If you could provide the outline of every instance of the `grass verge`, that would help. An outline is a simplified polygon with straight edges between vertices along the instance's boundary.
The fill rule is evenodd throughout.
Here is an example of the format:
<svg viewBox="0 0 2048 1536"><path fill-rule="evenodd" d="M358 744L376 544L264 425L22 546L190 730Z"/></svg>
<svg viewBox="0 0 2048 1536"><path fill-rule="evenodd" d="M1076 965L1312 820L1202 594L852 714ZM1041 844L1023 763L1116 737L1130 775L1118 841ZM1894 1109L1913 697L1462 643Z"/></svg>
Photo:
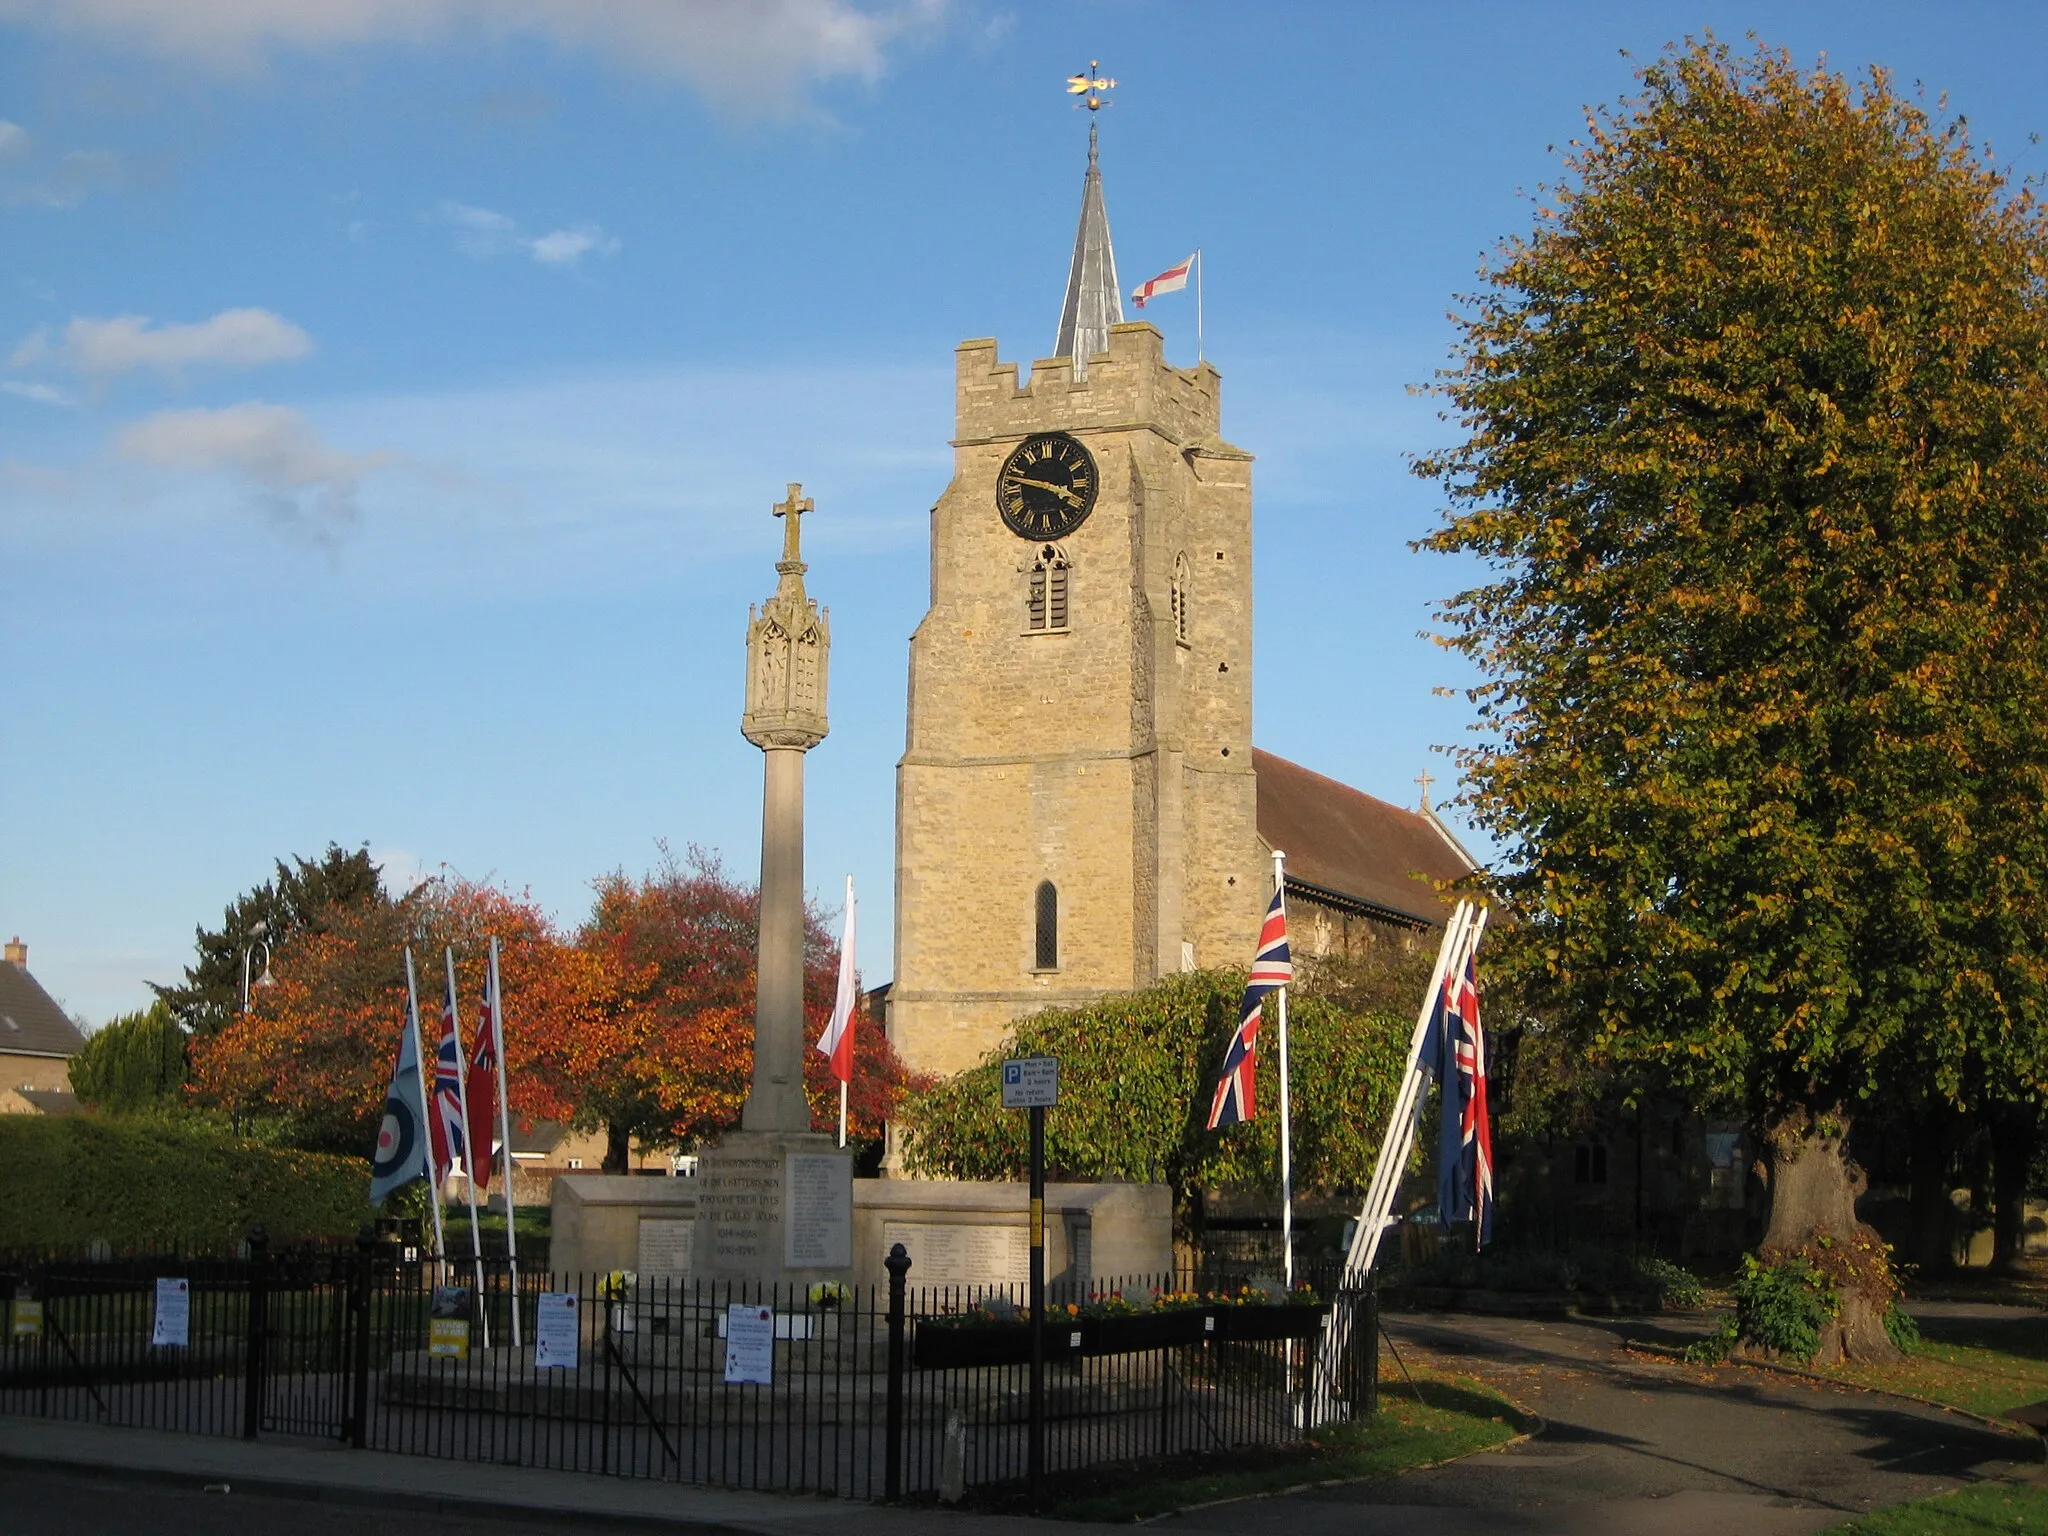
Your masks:
<svg viewBox="0 0 2048 1536"><path fill-rule="evenodd" d="M1854 1533L1858 1536L1983 1536L1995 1532L2005 1536L2048 1536L2048 1489L2002 1483L1984 1483L1926 1500L1895 1506L1828 1529L1832 1533Z"/></svg>
<svg viewBox="0 0 2048 1536"><path fill-rule="evenodd" d="M2021 1405L2048 1399L2048 1315L2014 1319L1931 1318L1922 1321L1922 1342L1901 1361L1879 1365L1854 1363L1810 1367L1815 1373L1850 1384L1922 1398L1991 1417Z"/></svg>
<svg viewBox="0 0 2048 1536"><path fill-rule="evenodd" d="M1364 1422L1325 1427L1308 1443L1289 1447L1241 1447L1224 1454L1182 1455L1059 1474L1057 1498L1037 1512L1052 1518L1116 1522L1140 1520L1189 1506L1274 1493L1306 1485L1390 1476L1502 1444L1535 1423L1493 1391L1468 1378L1420 1377L1423 1401L1417 1403L1404 1381L1382 1382L1380 1412ZM970 1490L968 1506L983 1512L1028 1513L1028 1491L1011 1483Z"/></svg>

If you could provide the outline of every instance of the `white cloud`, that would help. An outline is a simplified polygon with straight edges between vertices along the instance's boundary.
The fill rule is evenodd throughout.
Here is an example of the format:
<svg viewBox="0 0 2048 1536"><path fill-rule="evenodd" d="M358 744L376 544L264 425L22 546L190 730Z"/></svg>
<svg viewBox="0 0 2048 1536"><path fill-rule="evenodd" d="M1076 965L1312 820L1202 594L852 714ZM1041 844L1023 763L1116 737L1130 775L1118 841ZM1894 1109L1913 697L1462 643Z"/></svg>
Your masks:
<svg viewBox="0 0 2048 1536"><path fill-rule="evenodd" d="M68 392L46 384L6 380L0 380L0 391L38 404L70 408L78 404L77 399Z"/></svg>
<svg viewBox="0 0 2048 1536"><path fill-rule="evenodd" d="M567 49L592 52L626 68L687 83L715 105L741 116L786 116L800 110L812 85L845 77L872 82L883 72L885 47L907 31L931 25L945 14L949 0L649 0L0 0L0 17L57 32L82 33L222 72L255 69L275 50L320 50L385 42L425 44L449 37L535 35Z"/></svg>
<svg viewBox="0 0 2048 1536"><path fill-rule="evenodd" d="M60 339L53 341L46 329L37 329L17 347L10 360L15 368L48 362L88 375L107 376L146 368L173 375L188 367L248 368L303 357L313 349L311 338L301 328L262 308L242 308L224 311L203 322L153 326L146 316L126 315L103 320L76 316L65 326Z"/></svg>
<svg viewBox="0 0 2048 1536"><path fill-rule="evenodd" d="M594 224L583 224L532 237L525 235L516 220L503 213L455 201L443 201L439 210L441 218L456 227L458 248L480 261L507 254L523 254L544 265L575 266L585 254L614 255L621 243Z"/></svg>
<svg viewBox="0 0 2048 1536"><path fill-rule="evenodd" d="M55 155L15 123L0 123L0 204L65 209L75 207L95 192L117 188L128 180L130 167L126 159L109 151L71 150ZM0 0L0 18L4 18L6 0Z"/></svg>
<svg viewBox="0 0 2048 1536"><path fill-rule="evenodd" d="M225 408L161 411L130 425L118 436L117 451L131 461L187 472L227 474L248 484L258 506L281 528L330 547L357 519L356 492L363 476L397 462L398 455L385 452L351 453L328 446L301 413L289 407L252 401Z"/></svg>

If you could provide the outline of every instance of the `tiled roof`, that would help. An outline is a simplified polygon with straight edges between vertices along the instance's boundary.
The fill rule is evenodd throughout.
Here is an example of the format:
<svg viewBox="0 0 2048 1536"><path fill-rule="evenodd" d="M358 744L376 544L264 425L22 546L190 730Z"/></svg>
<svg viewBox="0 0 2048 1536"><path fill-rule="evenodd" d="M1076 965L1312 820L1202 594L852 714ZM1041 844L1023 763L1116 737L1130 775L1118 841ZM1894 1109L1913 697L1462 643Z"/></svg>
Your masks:
<svg viewBox="0 0 2048 1536"><path fill-rule="evenodd" d="M84 1037L56 1003L24 968L0 961L0 1052L69 1057L78 1053L84 1046Z"/></svg>
<svg viewBox="0 0 2048 1536"><path fill-rule="evenodd" d="M1450 903L1439 896L1431 883L1456 880L1475 867L1429 814L1393 805L1267 752L1254 749L1258 834L1268 847L1285 851L1288 877L1369 907L1424 923L1439 925L1448 917Z"/></svg>
<svg viewBox="0 0 2048 1536"><path fill-rule="evenodd" d="M21 1088L14 1091L44 1116L60 1117L81 1113L82 1105L76 1094L68 1090Z"/></svg>

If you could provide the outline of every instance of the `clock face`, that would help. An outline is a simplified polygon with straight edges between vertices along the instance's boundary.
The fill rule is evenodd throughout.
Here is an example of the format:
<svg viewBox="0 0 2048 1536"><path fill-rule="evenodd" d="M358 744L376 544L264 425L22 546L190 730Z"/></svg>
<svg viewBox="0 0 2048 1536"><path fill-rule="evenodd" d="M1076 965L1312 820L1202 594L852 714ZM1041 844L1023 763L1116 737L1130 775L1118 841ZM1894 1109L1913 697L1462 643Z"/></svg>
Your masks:
<svg viewBox="0 0 2048 1536"><path fill-rule="evenodd" d="M1004 523L1018 536L1035 541L1063 538L1077 529L1093 508L1099 487L1096 465L1086 448L1069 434L1058 432L1031 435L1008 456L997 478L996 501Z"/></svg>

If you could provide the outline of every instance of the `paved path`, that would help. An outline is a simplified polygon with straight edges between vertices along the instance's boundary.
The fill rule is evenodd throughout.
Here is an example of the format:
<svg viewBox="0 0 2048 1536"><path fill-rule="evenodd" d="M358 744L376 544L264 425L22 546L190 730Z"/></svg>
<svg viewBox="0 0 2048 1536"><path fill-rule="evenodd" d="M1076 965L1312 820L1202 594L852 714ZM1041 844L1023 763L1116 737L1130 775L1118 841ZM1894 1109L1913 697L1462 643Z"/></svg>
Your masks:
<svg viewBox="0 0 2048 1536"><path fill-rule="evenodd" d="M1284 1532L1286 1536L1479 1536L1657 1532L1659 1536L1786 1536L1822 1529L1876 1507L1937 1494L1976 1478L2041 1473L2039 1448L1962 1417L1875 1395L1811 1386L1768 1372L1736 1367L1694 1368L1629 1353L1625 1341L1685 1342L1689 1331L1662 1328L1655 1320L1567 1321L1412 1315L1388 1317L1389 1330L1411 1365L1421 1360L1485 1380L1546 1418L1546 1432L1522 1445L1401 1478L1198 1511L1162 1523L1191 1531Z"/></svg>

